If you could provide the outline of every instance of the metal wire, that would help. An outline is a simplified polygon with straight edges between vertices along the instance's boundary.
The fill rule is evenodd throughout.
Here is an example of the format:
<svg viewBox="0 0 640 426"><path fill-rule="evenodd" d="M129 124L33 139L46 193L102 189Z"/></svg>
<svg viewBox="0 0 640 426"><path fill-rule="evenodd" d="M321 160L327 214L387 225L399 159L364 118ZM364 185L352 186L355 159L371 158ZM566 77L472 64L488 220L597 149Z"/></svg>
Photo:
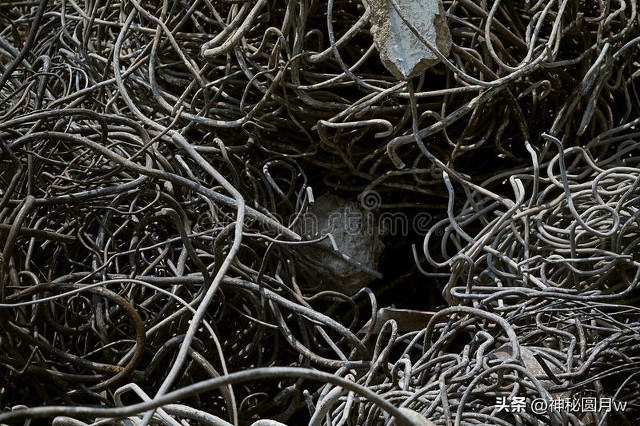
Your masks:
<svg viewBox="0 0 640 426"><path fill-rule="evenodd" d="M640 34L636 1L443 1L453 44L446 58L413 27L414 34L438 56L441 63L410 81L399 81L382 66L369 27L369 0L282 1L19 0L0 3L0 422L45 418L59 425L110 424L413 424L418 421L451 424L603 424L640 417L638 296L640 224L638 53ZM366 287L352 296L322 287L323 267L307 255L312 244L295 231L316 193L360 200L363 206L413 217L417 211L438 219L429 225L422 248L413 250L426 287L441 287L446 305L434 310L429 323L401 331L394 319L358 332L387 302ZM609 398L627 403L626 411L581 413L551 405L555 399ZM529 405L522 411L499 410L496 400L524 397ZM405 243L405 235L386 235L391 251ZM400 1L388 1L410 28ZM550 407L539 413L529 409L535 398Z"/></svg>

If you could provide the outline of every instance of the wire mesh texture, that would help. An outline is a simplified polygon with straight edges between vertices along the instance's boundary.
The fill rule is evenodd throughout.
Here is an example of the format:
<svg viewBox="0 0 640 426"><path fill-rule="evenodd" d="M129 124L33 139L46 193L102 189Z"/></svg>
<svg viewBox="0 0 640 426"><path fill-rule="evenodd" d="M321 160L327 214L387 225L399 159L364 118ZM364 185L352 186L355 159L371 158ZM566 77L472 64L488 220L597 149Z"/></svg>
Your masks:
<svg viewBox="0 0 640 426"><path fill-rule="evenodd" d="M370 32L370 0L119 0L3 0L0 11L0 424L102 425L461 424L585 425L632 424L640 419L640 97L640 25L636 0L483 1L443 0L452 49L439 63L413 79L399 80L384 68ZM354 294L324 287L322 263L308 254L320 244L299 232L299 224L315 197L331 193L365 205L374 195L375 214L393 213L406 220L424 212L434 219L409 235L385 232L385 276ZM437 302L415 301L422 320L407 326L401 318L381 318L378 310L391 304L386 287L415 298L429 292ZM412 273L393 265L399 257L415 259ZM402 1L387 2L402 16Z"/></svg>

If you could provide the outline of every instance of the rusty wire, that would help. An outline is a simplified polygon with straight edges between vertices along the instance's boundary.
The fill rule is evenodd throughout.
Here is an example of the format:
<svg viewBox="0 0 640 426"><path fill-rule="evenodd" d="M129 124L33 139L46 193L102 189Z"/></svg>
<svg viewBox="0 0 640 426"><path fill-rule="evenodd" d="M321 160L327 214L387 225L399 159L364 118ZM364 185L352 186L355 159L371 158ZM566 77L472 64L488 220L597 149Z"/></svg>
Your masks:
<svg viewBox="0 0 640 426"><path fill-rule="evenodd" d="M57 425L154 423L159 424L388 424L418 415L440 424L605 424L619 417L633 422L640 411L638 372L638 204L640 179L637 148L640 101L637 91L639 27L636 1L443 1L453 41L451 54L413 81L399 81L383 68L369 29L369 1L120 1L30 0L1 2L0 9L0 406L0 421L45 417ZM351 296L323 288L300 269L311 266L295 224L312 201L310 190L352 198L377 193L376 206L384 210L425 211L441 220L432 225L415 257L428 285L442 284L445 302L428 323L406 333L393 321L358 332L384 302L366 288ZM629 402L628 413L579 413L551 408L543 413L499 411L497 397L551 400L585 395Z"/></svg>

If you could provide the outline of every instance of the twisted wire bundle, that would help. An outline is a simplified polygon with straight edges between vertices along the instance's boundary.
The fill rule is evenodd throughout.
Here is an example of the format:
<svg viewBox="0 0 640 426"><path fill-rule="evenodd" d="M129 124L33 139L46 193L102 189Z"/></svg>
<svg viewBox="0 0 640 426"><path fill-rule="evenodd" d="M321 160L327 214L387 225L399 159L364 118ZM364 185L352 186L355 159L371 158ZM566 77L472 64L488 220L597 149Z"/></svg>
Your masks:
<svg viewBox="0 0 640 426"><path fill-rule="evenodd" d="M451 54L419 78L399 82L383 68L370 32L368 1L103 1L4 1L0 6L0 334L0 422L45 418L57 425L118 424L384 424L432 420L437 423L603 424L619 415L631 421L638 412L638 180L638 18L636 1L443 2L453 41ZM425 238L420 268L435 281L444 281L444 297L450 306L439 309L420 330L400 331L394 321L357 332L383 302L367 288L352 296L324 289L299 271L312 266L296 226L312 199L314 192L338 192L348 198L374 193L380 209L427 210L439 219ZM628 401L629 413L580 414L552 408L542 413L498 411L497 397L551 400L585 394Z"/></svg>
<svg viewBox="0 0 640 426"><path fill-rule="evenodd" d="M378 337L372 368L360 376L358 383L374 390L395 405L421 414L436 424L496 424L501 425L524 424L602 424L635 418L632 410L637 408L638 395L638 308L607 303L574 301L560 302L550 301L536 311L525 309L506 318L484 310L461 306L454 306L438 311L423 331L401 334L393 323L389 323ZM330 417L340 424L345 424L344 420L357 417L359 423L382 415L374 404L349 393L340 401L330 401L333 405ZM626 401L626 413L608 412L554 405L557 400L578 404L585 398ZM510 402L520 398L527 404L519 410L498 405L500 399ZM334 385L325 389L325 399L338 390L346 391ZM545 402L535 410L530 409L534 401Z"/></svg>
<svg viewBox="0 0 640 426"><path fill-rule="evenodd" d="M448 267L452 271L444 293L449 301L504 312L515 310L523 297L534 299L538 296L572 300L621 301L634 294L640 277L638 267L639 216L640 172L637 141L630 139L611 145L608 139L597 138L584 147L563 148L557 139L547 136L551 143L546 150L550 160L542 161L534 155L532 168L512 170L499 174L482 184L480 188L489 188L507 179L513 191L513 198L488 196L470 188L461 210L455 211L453 191L447 217L430 230L424 241L424 251L430 263L437 267ZM432 240L440 231L448 245L440 243L440 254L433 247ZM592 153L603 147L607 148L602 158L595 157ZM445 174L445 182L454 190L449 178Z"/></svg>

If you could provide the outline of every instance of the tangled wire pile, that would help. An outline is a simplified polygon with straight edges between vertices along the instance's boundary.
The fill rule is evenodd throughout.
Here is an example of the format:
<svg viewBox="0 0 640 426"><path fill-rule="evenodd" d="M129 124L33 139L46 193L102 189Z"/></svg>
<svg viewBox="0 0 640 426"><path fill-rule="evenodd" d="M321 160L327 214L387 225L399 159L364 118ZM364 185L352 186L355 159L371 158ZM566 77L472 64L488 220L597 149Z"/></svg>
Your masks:
<svg viewBox="0 0 640 426"><path fill-rule="evenodd" d="M400 82L383 67L370 31L368 0L145 1L8 0L0 4L0 421L62 425L111 424L317 424L619 424L640 419L640 316L638 284L640 273L639 57L640 27L636 1L492 1L448 0L443 2L453 42L450 54L418 78ZM295 231L314 194L333 193L350 200L378 193L381 211L427 211L438 220L424 237L423 250L413 250L426 287L441 284L446 305L434 309L429 322L405 331L392 319L374 328L378 306L388 304L367 287L353 295L325 289L300 269L314 264L305 253L312 244ZM554 402L587 398L625 403L619 410L577 410ZM410 249L403 236L386 235L388 247ZM496 402L524 399L524 410L505 409ZM398 0L389 0L389 7L402 11Z"/></svg>

